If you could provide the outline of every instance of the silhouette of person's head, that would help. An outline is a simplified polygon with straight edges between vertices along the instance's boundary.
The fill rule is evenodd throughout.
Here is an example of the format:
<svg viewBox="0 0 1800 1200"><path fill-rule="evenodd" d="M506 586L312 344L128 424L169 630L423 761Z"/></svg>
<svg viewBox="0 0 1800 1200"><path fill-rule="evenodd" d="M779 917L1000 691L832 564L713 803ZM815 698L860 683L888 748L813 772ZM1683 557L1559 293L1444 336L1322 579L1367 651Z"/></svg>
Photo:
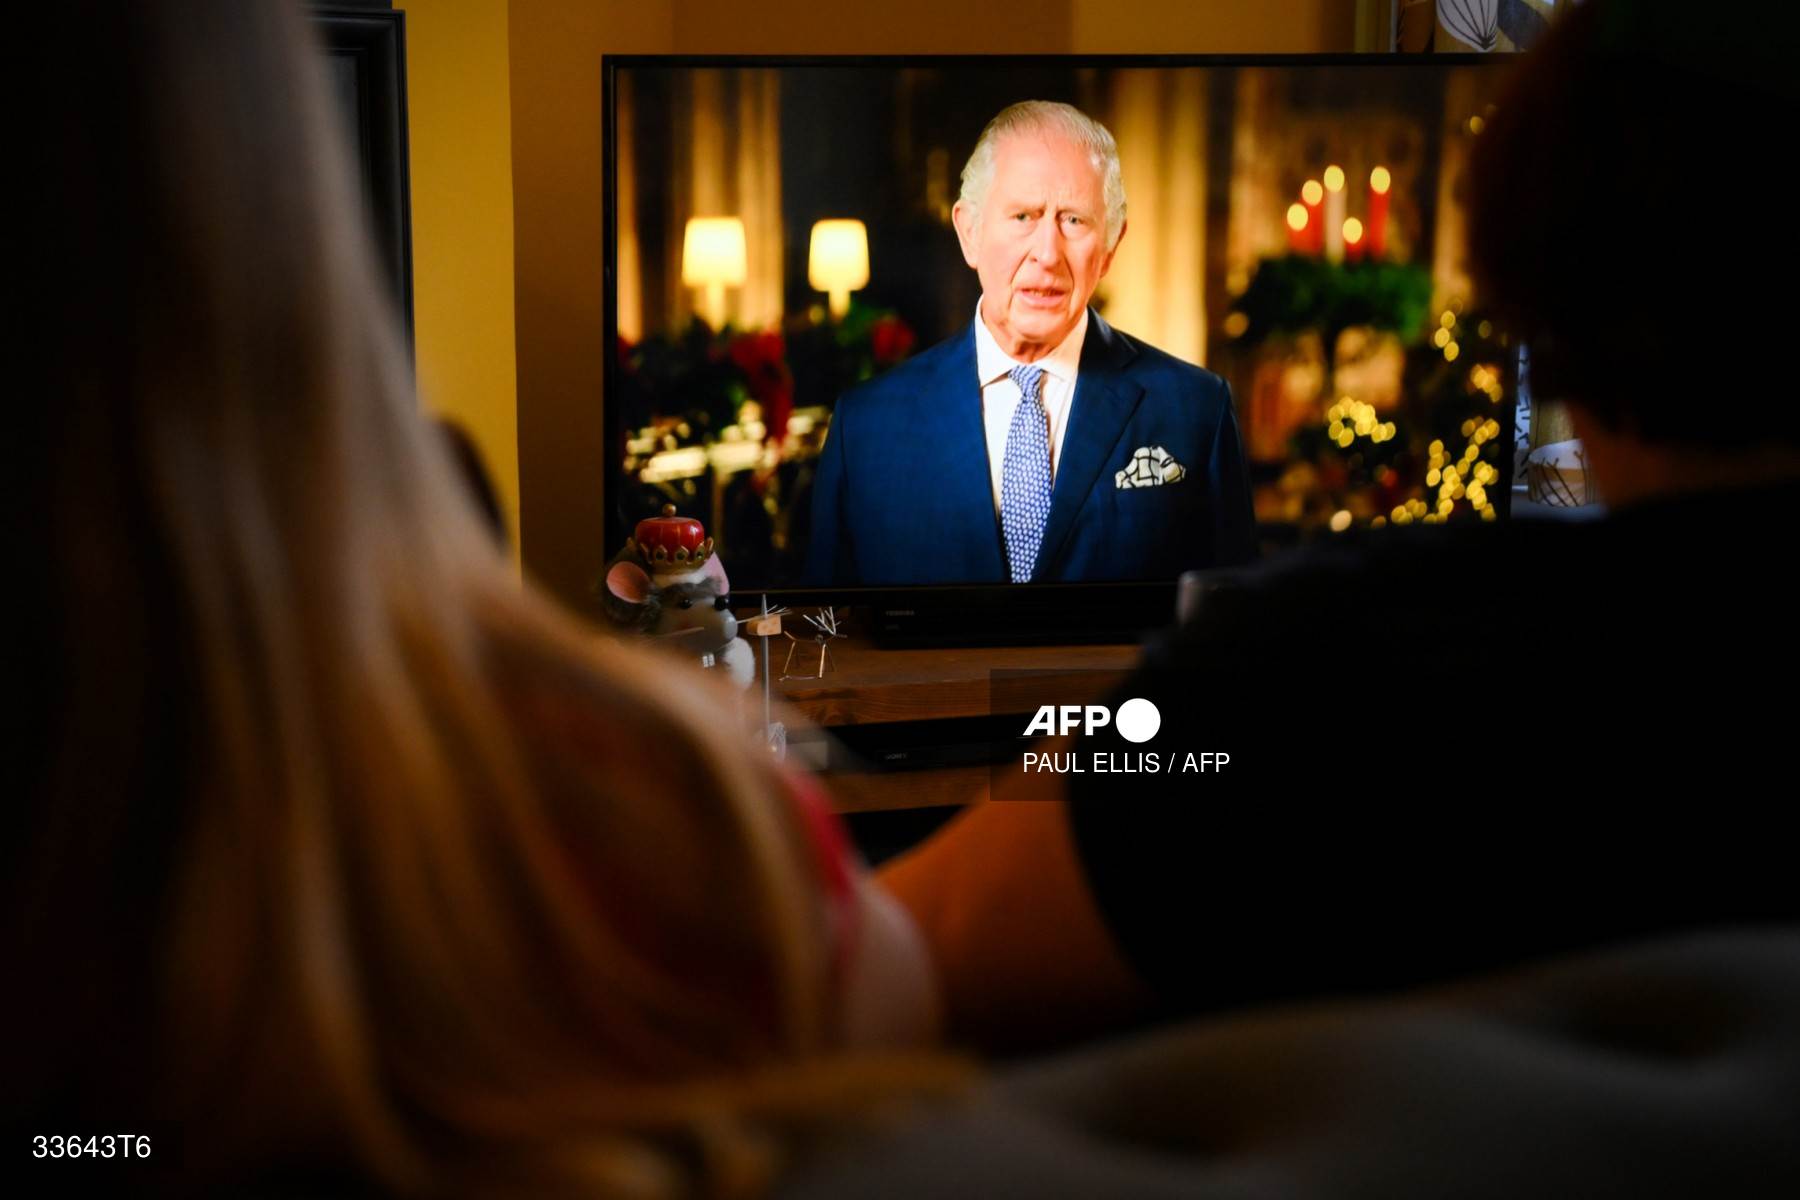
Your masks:
<svg viewBox="0 0 1800 1200"><path fill-rule="evenodd" d="M1705 18L1673 0L1585 0L1560 14L1539 46L1523 58L1477 144L1471 175L1470 251L1482 292L1530 347L1535 391L1570 403L1582 434L1602 451L1595 468L1614 468L1632 492L1658 490L1658 473L1713 473L1722 482L1742 475L1722 463L1761 463L1751 471L1782 473L1800 450L1800 424L1791 414L1780 333L1796 259L1778 188L1795 85L1787 50L1797 29L1796 5L1751 5L1725 18Z"/></svg>

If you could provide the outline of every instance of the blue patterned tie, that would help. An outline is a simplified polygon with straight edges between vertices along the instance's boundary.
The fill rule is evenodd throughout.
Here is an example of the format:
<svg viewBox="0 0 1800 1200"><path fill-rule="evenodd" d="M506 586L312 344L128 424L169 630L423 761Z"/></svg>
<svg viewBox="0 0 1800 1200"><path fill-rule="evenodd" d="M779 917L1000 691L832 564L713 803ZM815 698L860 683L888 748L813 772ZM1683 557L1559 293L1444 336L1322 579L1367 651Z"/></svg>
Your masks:
<svg viewBox="0 0 1800 1200"><path fill-rule="evenodd" d="M1018 365L1008 373L1022 393L1009 428L1004 451L1001 497L1001 522L1011 582L1030 581L1050 507L1052 492L1052 480L1048 433L1048 419L1041 398L1042 367Z"/></svg>

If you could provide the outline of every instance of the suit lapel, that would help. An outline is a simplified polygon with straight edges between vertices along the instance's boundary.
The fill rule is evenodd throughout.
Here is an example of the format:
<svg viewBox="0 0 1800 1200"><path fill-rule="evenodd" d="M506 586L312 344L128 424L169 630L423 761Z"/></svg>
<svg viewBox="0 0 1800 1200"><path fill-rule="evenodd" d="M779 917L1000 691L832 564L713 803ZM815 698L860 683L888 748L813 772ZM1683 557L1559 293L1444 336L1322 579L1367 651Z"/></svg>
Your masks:
<svg viewBox="0 0 1800 1200"><path fill-rule="evenodd" d="M1088 330L1083 345L1069 420L1056 473L1050 510L1033 573L1033 581L1043 581L1058 559L1075 526L1075 520L1142 398L1142 389L1125 378L1122 371L1137 353L1125 340L1090 309Z"/></svg>
<svg viewBox="0 0 1800 1200"><path fill-rule="evenodd" d="M973 322L969 323L944 359L934 377L926 381L927 393L922 399L922 411L938 413L936 442L942 456L943 469L936 479L907 480L907 486L942 489L953 525L940 531L944 542L967 546L985 574L995 581L1005 580L998 520L995 511L979 381Z"/></svg>

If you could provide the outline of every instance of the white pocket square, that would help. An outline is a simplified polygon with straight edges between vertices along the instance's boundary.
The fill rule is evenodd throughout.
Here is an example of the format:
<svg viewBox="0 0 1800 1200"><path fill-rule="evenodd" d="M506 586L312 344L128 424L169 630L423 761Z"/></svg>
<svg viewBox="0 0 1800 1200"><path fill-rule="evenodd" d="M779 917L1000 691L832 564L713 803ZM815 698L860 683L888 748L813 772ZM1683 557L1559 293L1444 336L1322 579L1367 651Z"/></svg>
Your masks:
<svg viewBox="0 0 1800 1200"><path fill-rule="evenodd" d="M1187 476L1186 468L1178 462L1161 446L1137 448L1128 467L1115 473L1115 487L1120 488L1152 487L1176 482Z"/></svg>

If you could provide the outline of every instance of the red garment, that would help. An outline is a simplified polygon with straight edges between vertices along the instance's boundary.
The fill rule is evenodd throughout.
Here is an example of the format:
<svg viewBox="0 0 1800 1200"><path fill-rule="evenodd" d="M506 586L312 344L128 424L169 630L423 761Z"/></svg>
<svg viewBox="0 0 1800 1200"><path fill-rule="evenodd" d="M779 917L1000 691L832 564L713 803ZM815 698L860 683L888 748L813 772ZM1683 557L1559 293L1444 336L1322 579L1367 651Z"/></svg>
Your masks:
<svg viewBox="0 0 1800 1200"><path fill-rule="evenodd" d="M813 850L820 882L828 907L828 920L832 942L832 966L834 979L842 981L855 941L859 935L853 851L841 818L835 813L823 788L812 775L784 768L782 774L787 783L804 831Z"/></svg>

